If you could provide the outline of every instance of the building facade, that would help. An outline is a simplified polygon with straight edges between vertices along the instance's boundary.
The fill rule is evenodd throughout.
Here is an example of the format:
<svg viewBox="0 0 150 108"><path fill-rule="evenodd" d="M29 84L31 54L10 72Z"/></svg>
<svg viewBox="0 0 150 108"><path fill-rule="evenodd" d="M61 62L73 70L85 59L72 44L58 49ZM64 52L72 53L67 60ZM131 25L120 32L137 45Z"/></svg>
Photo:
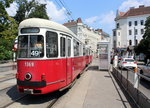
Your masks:
<svg viewBox="0 0 150 108"><path fill-rule="evenodd" d="M137 8L133 8L135 7L130 8L127 12L120 12L118 9L117 12L115 20L116 24L116 28L114 29L113 30L113 47L116 49L120 48L121 49L125 49L133 47L131 46L136 46L141 40L145 30L144 31L145 26L144 25L147 18L148 17L150 16L150 5L149 7L145 7L144 5L140 6Z"/></svg>
<svg viewBox="0 0 150 108"><path fill-rule="evenodd" d="M82 18L78 18L76 21L72 20L67 22L68 23L64 23L65 26L67 27L78 36L79 39L88 46L90 46L93 51L96 52L97 50L97 43L103 40L108 40L106 41L110 40L109 37L109 35L101 30L102 29L98 29L96 30L92 29L86 25L84 24L83 23L81 19Z"/></svg>

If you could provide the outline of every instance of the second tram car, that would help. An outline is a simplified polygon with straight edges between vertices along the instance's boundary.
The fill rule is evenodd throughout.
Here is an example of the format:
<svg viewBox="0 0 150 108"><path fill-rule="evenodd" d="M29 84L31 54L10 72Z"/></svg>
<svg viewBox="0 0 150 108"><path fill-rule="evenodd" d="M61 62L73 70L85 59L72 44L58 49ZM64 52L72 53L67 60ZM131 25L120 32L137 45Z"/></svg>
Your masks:
<svg viewBox="0 0 150 108"><path fill-rule="evenodd" d="M48 20L36 18L30 18L32 19L27 19L23 21L19 24L19 30L17 56L18 56L17 61L18 68L16 74L17 84L19 92L31 94L43 94L47 93L64 88L70 85L83 70L84 69L86 65L90 63L92 59L91 55L90 54L86 54L86 50L88 50L82 42L77 38L75 34L66 27L60 24ZM90 57L87 58L87 56L90 56Z"/></svg>

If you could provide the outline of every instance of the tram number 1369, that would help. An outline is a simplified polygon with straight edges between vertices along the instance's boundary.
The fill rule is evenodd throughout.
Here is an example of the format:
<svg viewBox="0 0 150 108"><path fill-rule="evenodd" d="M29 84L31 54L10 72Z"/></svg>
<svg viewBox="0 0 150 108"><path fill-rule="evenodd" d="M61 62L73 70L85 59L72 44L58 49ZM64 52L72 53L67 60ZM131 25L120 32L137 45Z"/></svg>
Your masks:
<svg viewBox="0 0 150 108"><path fill-rule="evenodd" d="M39 56L41 53L41 51L36 51L32 50L31 52L31 56Z"/></svg>

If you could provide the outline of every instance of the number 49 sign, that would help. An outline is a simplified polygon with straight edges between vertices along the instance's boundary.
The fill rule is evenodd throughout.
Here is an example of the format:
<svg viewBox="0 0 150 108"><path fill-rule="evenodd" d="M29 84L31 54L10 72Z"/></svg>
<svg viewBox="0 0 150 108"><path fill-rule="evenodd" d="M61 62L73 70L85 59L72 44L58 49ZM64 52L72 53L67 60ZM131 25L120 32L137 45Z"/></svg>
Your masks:
<svg viewBox="0 0 150 108"><path fill-rule="evenodd" d="M33 51L35 50L31 51L31 56L39 56L41 52L42 51Z"/></svg>

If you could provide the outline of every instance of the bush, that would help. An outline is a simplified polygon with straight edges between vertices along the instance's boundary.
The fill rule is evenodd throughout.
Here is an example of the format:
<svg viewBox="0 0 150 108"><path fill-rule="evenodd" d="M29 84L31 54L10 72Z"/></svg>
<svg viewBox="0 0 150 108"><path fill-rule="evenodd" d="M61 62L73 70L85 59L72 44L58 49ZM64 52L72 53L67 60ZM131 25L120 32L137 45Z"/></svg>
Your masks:
<svg viewBox="0 0 150 108"><path fill-rule="evenodd" d="M0 40L0 60L8 60L12 59L12 49L13 41L11 42L7 40L5 40L1 38L0 37L1 42Z"/></svg>

